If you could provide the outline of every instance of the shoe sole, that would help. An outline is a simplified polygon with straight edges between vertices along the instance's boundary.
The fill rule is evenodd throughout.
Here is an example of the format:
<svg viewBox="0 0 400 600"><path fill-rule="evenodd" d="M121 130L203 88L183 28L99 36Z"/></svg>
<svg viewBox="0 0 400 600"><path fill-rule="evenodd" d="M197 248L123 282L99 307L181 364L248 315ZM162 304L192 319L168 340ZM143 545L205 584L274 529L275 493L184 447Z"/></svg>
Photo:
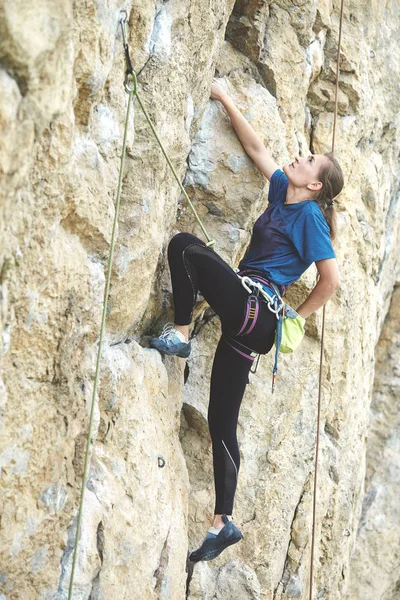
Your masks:
<svg viewBox="0 0 400 600"><path fill-rule="evenodd" d="M233 545L243 539L243 535L238 539L233 540L227 542L217 549L208 552L201 557L193 561L189 558L190 561L193 562L207 561L211 560L215 558L221 554L223 550L224 550L231 545Z"/></svg>
<svg viewBox="0 0 400 600"><path fill-rule="evenodd" d="M191 351L182 353L176 352L170 352L162 350L163 351L158 350L161 352L168 355L174 355L178 357L184 358L188 358L190 355Z"/></svg>
<svg viewBox="0 0 400 600"><path fill-rule="evenodd" d="M225 544L221 547L212 552L208 553L204 556L202 560L207 561L211 560L215 558L225 549L231 545L232 545L239 542L242 538L243 537L240 538L232 541Z"/></svg>
<svg viewBox="0 0 400 600"><path fill-rule="evenodd" d="M168 349L164 349L158 348L156 344L150 342L150 346L158 350L160 353L168 355L174 355L183 358L187 358L190 356L191 352L191 347L187 350L181 351L175 352L177 351L169 351Z"/></svg>

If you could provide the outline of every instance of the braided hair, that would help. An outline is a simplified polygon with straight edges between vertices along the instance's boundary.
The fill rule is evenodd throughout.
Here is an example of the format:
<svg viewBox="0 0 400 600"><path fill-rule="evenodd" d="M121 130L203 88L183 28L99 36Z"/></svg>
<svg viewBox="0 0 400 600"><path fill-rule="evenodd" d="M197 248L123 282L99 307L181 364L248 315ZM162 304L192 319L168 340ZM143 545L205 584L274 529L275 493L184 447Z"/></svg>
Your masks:
<svg viewBox="0 0 400 600"><path fill-rule="evenodd" d="M344 185L344 179L342 170L337 160L332 153L323 153L329 160L329 164L321 167L318 178L323 184L322 188L313 196L312 200L317 202L329 226L331 239L334 240L336 236L336 212L334 209L335 199L340 193Z"/></svg>

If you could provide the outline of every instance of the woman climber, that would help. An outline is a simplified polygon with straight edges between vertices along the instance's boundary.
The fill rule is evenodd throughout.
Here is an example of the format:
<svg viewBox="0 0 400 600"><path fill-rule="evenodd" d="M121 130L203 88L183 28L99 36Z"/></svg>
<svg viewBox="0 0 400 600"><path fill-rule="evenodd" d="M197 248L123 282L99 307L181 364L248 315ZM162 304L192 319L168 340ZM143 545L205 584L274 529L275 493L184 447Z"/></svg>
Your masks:
<svg viewBox="0 0 400 600"><path fill-rule="evenodd" d="M273 346L277 320L275 315L261 297L257 297L256 317L248 328L247 300L249 296L238 275L244 275L255 278L271 293L271 281L277 286L282 297L287 286L300 278L303 273L314 261L319 273L319 280L305 301L296 309L305 319L329 300L339 286L339 271L331 241L335 236L334 198L341 192L343 185L343 173L335 157L330 153L296 157L294 161L280 169L271 157L258 135L221 87L214 81L211 88L211 99L222 103L246 152L269 181L268 207L255 222L249 246L240 264L238 274L212 249L197 237L188 233L179 233L172 238L168 247L168 258L171 275L175 312L174 323L167 323L159 337L151 340L150 345L165 354L187 358L191 351L189 331L198 290L221 319L222 334L217 347L212 366L208 420L212 444L215 490L216 497L213 522L200 547L188 556L191 561L210 560L216 557L227 547L240 541L242 534L231 518L240 464L240 458L236 434L240 406L255 353L267 354Z"/></svg>

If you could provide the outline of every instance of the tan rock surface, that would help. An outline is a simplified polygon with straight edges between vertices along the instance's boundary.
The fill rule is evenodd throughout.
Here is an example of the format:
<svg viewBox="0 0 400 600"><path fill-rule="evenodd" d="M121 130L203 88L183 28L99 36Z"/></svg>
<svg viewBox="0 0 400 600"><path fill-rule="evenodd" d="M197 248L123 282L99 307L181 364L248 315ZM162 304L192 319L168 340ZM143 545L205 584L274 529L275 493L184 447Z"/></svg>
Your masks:
<svg viewBox="0 0 400 600"><path fill-rule="evenodd" d="M378 598L391 599L398 597L399 589L400 558L397 550L400 537L400 511L399 506L400 484L400 426L399 422L400 408L400 375L398 361L400 346L400 288L398 284L394 291L389 311L376 350L376 361L375 376L368 429L366 461L366 474L363 488L364 498L355 542L350 565L350 582L347 598L362 597L366 600Z"/></svg>
<svg viewBox="0 0 400 600"><path fill-rule="evenodd" d="M307 337L297 353L282 357L276 394L269 393L273 355L262 358L257 373L252 375L242 404L238 432L242 460L234 516L245 537L213 562L186 566L187 552L197 545L209 525L214 499L211 450L206 415L212 358L220 329L203 302L198 307L193 353L187 364L146 347L148 336L173 316L166 246L178 229L199 232L136 101L131 115L120 216L99 389L96 399L92 449L73 599L278 599L308 596L321 310L307 321ZM0 322L2 337L0 484L0 600L65 600L67 596L95 365L127 98L123 86L125 64L118 21L121 6L112 1L0 2L0 171L1 175ZM345 2L336 149L347 179L338 214L339 233L336 248L343 285L327 307L318 487L314 594L326 600L373 598L398 600L395 573L383 572L376 554L383 543L385 557L397 553L394 500L397 488L391 480L395 448L378 440L395 440L396 422L379 416L385 390L373 392L375 349L399 274L399 122L398 97L400 53L397 3L393 0L385 5ZM266 208L268 184L244 152L221 105L208 99L212 78L215 74L282 166L299 153L328 151L331 144L339 6L330 2L198 1L139 2L124 4L129 14L129 42L142 98L172 160L222 256L235 266L245 251L255 219ZM297 304L316 283L313 267L288 292L290 302ZM385 589L356 585L366 572L384 578ZM384 352L398 353L396 341L380 344L379 365L385 363ZM380 503L367 504L371 489L388 490Z"/></svg>

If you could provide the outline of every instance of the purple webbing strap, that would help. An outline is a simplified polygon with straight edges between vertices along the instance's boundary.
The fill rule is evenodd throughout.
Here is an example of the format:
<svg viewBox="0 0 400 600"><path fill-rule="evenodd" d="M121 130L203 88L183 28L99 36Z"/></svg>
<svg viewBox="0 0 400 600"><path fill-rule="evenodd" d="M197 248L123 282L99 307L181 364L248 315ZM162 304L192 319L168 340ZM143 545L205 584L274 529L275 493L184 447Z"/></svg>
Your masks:
<svg viewBox="0 0 400 600"><path fill-rule="evenodd" d="M244 322L241 328L235 336L243 335L247 335L254 327L257 321L258 314L259 310L259 304L257 298L252 295L247 298L246 314ZM251 314L252 310L254 311L252 317ZM246 330L246 329L249 326L250 327ZM252 320L252 323L249 325Z"/></svg>
<svg viewBox="0 0 400 600"><path fill-rule="evenodd" d="M242 356L253 362L255 360L255 356L254 358L242 352L238 349L233 346L233 345L228 342L226 338L224 338L226 343L233 349Z"/></svg>
<svg viewBox="0 0 400 600"><path fill-rule="evenodd" d="M254 276L250 279L256 280L262 283L268 287L273 291L274 291L271 285L267 280L263 279L262 278L257 276Z"/></svg>
<svg viewBox="0 0 400 600"><path fill-rule="evenodd" d="M255 316L253 320L253 322L247 332L248 335L251 332L255 325L257 321L259 310L259 304L257 300L256 302L256 309Z"/></svg>
<svg viewBox="0 0 400 600"><path fill-rule="evenodd" d="M244 329L248 321L248 318L251 305L250 296L247 300L246 314L245 317L244 322L240 330L236 335L240 335L241 333Z"/></svg>

